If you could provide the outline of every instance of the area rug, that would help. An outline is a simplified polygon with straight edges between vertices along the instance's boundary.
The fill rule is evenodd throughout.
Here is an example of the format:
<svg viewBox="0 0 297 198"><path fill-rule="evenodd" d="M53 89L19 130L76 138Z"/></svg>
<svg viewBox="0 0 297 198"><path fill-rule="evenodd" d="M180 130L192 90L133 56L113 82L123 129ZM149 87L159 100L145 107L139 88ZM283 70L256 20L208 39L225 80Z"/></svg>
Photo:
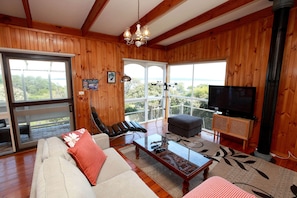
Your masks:
<svg viewBox="0 0 297 198"><path fill-rule="evenodd" d="M273 198L297 197L297 173L293 171L276 165L259 158L243 153L221 145L204 140L198 136L187 138L182 137L168 132L167 137L172 140L184 145L196 151L213 160L213 164L210 166L209 177L214 176L221 176L242 189L259 197L264 198L268 197ZM138 160L135 157L135 145L129 145L118 150L157 183L173 197L182 197L182 184L183 180L178 176L148 155L140 150L140 156ZM202 172L190 181L190 190L192 189L201 183L203 179Z"/></svg>

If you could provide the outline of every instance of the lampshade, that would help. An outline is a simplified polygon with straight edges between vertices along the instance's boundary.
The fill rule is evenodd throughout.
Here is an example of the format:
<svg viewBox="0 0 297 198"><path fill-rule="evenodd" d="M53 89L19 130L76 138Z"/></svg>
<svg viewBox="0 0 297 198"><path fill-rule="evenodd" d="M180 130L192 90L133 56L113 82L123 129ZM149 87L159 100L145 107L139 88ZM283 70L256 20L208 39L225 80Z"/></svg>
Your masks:
<svg viewBox="0 0 297 198"><path fill-rule="evenodd" d="M121 78L121 82L127 82L131 81L131 77L126 75L126 74Z"/></svg>

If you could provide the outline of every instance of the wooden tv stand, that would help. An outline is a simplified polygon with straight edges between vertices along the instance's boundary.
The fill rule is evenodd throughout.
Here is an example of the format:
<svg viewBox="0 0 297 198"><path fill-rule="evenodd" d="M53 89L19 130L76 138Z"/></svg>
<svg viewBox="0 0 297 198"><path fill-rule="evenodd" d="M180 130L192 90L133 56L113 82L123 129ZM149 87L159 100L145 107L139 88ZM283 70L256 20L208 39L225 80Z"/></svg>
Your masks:
<svg viewBox="0 0 297 198"><path fill-rule="evenodd" d="M218 114L213 114L213 119L212 126L214 133L214 138L220 134L218 133L220 133L235 137L243 140L243 149L245 149L248 144L249 139L251 136L253 129L253 120L243 118L235 117L231 117Z"/></svg>

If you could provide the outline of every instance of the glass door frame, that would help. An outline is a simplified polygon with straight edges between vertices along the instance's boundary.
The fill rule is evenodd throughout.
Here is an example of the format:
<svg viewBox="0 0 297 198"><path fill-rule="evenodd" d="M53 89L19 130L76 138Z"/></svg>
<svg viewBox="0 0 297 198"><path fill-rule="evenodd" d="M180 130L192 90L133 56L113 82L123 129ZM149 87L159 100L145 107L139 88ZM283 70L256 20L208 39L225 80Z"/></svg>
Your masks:
<svg viewBox="0 0 297 198"><path fill-rule="evenodd" d="M70 104L69 106L71 129L74 129L75 125L75 117L73 105L74 105L73 92L72 80L71 65L71 58L69 57L54 56L42 55L31 54L19 53L3 52L2 55L3 69L3 73L6 78L5 83L7 94L7 101L9 109L11 127L13 131L13 135L12 140L15 139L14 143L15 145L16 151L26 148L32 147L36 145L37 141L32 141L24 143L21 143L20 136L20 132L18 127L18 123L16 113L16 108L20 107L40 105L55 104L62 103L66 103ZM63 99L40 100L20 102L14 101L14 95L12 86L12 82L9 63L8 64L9 59L13 59L13 58L25 60L60 61L67 63L66 66L66 75L67 75L66 79L67 83L68 97Z"/></svg>
<svg viewBox="0 0 297 198"><path fill-rule="evenodd" d="M5 99L6 107L6 112L0 112L0 119L10 120L8 121L11 122L10 115L10 109L9 107L7 94L6 89L6 84L3 82L7 81L5 79L3 63L2 59L2 55L0 52L0 66L1 72L3 83ZM11 146L11 152L9 151L8 153L13 153L14 152L16 151L16 147L13 134L13 131L10 125L10 130ZM7 153L8 152L3 153L0 153L0 156Z"/></svg>

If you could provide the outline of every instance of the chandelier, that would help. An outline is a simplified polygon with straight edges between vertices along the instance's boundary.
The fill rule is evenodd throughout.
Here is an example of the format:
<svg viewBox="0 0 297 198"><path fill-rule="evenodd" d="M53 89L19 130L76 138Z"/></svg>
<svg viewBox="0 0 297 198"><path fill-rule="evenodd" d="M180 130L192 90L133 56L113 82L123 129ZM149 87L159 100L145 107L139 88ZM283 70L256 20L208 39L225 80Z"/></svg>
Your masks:
<svg viewBox="0 0 297 198"><path fill-rule="evenodd" d="M124 40L125 40L127 45L135 44L138 48L139 47L142 45L146 44L149 38L150 34L148 27L149 26L143 26L142 29L139 20L139 0L138 1L138 21L136 27L136 32L132 35L130 31L130 28L127 28L123 34Z"/></svg>

